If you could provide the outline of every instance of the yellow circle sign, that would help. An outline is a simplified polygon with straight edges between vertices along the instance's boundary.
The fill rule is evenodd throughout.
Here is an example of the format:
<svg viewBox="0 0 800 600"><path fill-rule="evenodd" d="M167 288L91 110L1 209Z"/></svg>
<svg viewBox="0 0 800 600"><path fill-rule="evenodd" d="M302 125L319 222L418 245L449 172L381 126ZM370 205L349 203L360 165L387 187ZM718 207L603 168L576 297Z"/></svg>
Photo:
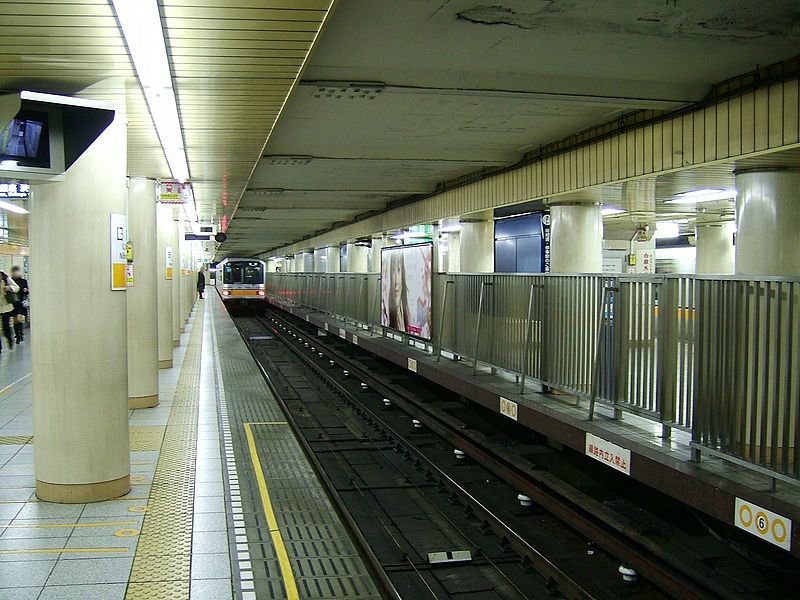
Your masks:
<svg viewBox="0 0 800 600"><path fill-rule="evenodd" d="M787 536L787 529L786 525L782 519L775 519L772 524L772 534L776 541L780 543L785 541Z"/></svg>
<svg viewBox="0 0 800 600"><path fill-rule="evenodd" d="M745 504L741 506L739 513L739 517L741 522L745 527L749 527L752 523L753 516L751 510L749 506Z"/></svg>

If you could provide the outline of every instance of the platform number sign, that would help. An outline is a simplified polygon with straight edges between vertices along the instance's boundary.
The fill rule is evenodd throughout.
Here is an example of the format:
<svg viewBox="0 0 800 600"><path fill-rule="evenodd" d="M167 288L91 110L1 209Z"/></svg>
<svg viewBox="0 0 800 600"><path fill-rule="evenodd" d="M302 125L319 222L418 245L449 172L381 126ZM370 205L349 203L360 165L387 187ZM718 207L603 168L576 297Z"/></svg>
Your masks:
<svg viewBox="0 0 800 600"><path fill-rule="evenodd" d="M735 526L761 539L779 547L787 551L791 550L792 523L790 519L752 503L737 497L735 501L735 507L734 522Z"/></svg>
<svg viewBox="0 0 800 600"><path fill-rule="evenodd" d="M499 397L499 410L501 414L516 421L518 420L518 404L504 397Z"/></svg>
<svg viewBox="0 0 800 600"><path fill-rule="evenodd" d="M407 362L407 366L409 370L415 373L417 372L417 360L408 357Z"/></svg>

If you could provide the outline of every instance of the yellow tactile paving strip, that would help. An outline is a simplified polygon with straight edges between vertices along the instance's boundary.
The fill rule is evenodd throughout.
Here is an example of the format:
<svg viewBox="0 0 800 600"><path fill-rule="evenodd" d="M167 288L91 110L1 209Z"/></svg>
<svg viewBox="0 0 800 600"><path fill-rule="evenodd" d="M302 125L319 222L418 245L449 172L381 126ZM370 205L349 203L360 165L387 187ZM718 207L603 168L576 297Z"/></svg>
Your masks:
<svg viewBox="0 0 800 600"><path fill-rule="evenodd" d="M0 445L24 445L32 442L34 437L30 436L0 436Z"/></svg>
<svg viewBox="0 0 800 600"><path fill-rule="evenodd" d="M149 436L150 443L161 437L160 453L155 471L126 595L127 600L189 599L195 474L195 465L202 336L202 317L192 329L168 422L166 427L140 427L151 431L142 434L142 444ZM160 437L156 429L162 429Z"/></svg>
<svg viewBox="0 0 800 600"><path fill-rule="evenodd" d="M165 430L165 426L130 426L129 431L131 451L157 451L161 446ZM26 436L0 436L0 445L24 445L29 443L33 443L33 436Z"/></svg>
<svg viewBox="0 0 800 600"><path fill-rule="evenodd" d="M164 426L130 426L129 430L130 444L131 451L157 451L161 447L166 427Z"/></svg>

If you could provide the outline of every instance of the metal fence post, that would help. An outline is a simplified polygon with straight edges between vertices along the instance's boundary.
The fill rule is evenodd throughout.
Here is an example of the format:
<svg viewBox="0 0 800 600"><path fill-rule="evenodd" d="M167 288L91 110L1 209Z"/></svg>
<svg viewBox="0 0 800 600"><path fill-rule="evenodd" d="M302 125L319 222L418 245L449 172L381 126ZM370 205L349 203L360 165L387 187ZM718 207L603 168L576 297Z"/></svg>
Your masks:
<svg viewBox="0 0 800 600"><path fill-rule="evenodd" d="M598 321L597 334L595 349L594 361L588 417L588 420L593 420L594 410L599 391L600 383L600 368L602 360L602 356L601 347L603 339L603 331L610 329L606 324L611 315L607 316L606 309L613 310L609 299L613 297L612 293L618 291L620 287L606 284L603 288Z"/></svg>
<svg viewBox="0 0 800 600"><path fill-rule="evenodd" d="M485 290L487 286L491 286L492 282L481 282L480 295L479 299L478 314L476 329L476 333L473 357L474 357L473 364L473 375L477 375L478 355L480 344L480 338L482 321Z"/></svg>
<svg viewBox="0 0 800 600"><path fill-rule="evenodd" d="M449 285L455 282L452 280L446 280L444 287L441 313L439 316L439 328L437 340L436 361L439 362L440 360L442 348L442 341L445 318L447 311L447 302Z"/></svg>
<svg viewBox="0 0 800 600"><path fill-rule="evenodd" d="M529 358L529 349L531 341L532 329L535 282L530 287L526 326L524 341L522 365L520 371L521 375L520 394L524 394L525 388L527 370Z"/></svg>

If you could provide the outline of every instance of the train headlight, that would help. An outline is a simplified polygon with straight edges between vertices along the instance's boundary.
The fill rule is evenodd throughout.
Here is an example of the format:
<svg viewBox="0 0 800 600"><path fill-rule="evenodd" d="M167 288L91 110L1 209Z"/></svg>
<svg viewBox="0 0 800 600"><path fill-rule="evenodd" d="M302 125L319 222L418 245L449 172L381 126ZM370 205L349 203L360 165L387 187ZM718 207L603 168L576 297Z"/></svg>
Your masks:
<svg viewBox="0 0 800 600"><path fill-rule="evenodd" d="M263 290L259 290L258 293L259 296L265 296L265 291Z"/></svg>
<svg viewBox="0 0 800 600"><path fill-rule="evenodd" d="M230 292L227 290L223 290L222 293L225 297L226 296L230 295Z"/></svg>

